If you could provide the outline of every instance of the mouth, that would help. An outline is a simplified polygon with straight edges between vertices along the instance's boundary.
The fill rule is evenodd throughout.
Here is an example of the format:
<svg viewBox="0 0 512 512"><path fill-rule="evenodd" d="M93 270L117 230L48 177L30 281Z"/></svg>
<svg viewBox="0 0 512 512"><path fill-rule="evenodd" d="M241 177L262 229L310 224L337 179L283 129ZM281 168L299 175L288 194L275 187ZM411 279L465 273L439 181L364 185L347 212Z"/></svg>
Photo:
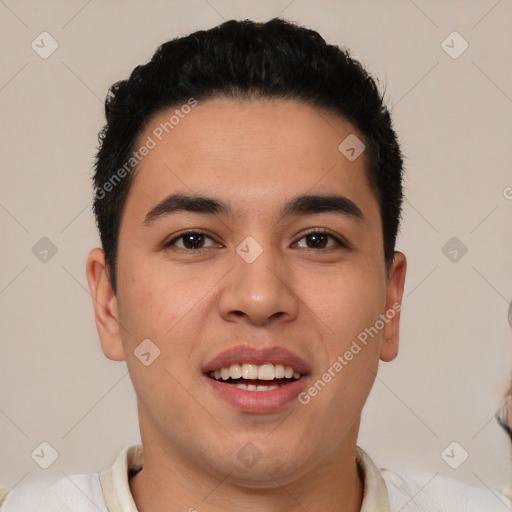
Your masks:
<svg viewBox="0 0 512 512"><path fill-rule="evenodd" d="M256 349L249 346L239 346L227 350L215 358L202 368L203 377L213 391L213 400L219 399L240 411L255 413L273 412L283 408L294 400L305 386L310 369L305 361L286 349L280 347L260 348Z"/></svg>
<svg viewBox="0 0 512 512"><path fill-rule="evenodd" d="M235 388L252 392L259 392L270 391L289 384L301 379L302 374L291 366L280 364L267 363L260 365L253 363L237 363L226 367L222 367L208 372L208 377L215 380L235 387Z"/></svg>

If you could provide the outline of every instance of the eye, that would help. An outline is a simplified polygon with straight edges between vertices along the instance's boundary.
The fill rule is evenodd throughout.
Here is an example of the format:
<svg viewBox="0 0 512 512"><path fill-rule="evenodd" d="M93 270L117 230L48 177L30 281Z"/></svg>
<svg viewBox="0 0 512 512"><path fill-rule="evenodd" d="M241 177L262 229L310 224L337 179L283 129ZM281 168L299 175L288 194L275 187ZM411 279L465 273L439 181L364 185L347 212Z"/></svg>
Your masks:
<svg viewBox="0 0 512 512"><path fill-rule="evenodd" d="M184 251L196 251L215 246L220 247L220 244L216 243L212 238L204 233L196 231L189 231L180 234L164 244L164 248L168 248L172 246ZM214 243L206 245L207 240Z"/></svg>
<svg viewBox="0 0 512 512"><path fill-rule="evenodd" d="M300 246L301 240L306 240L306 246L302 248L313 249L332 249L338 247L347 247L347 244L338 237L332 234L326 230L320 229L316 229L310 231L302 236L296 244ZM329 245L329 241L334 242Z"/></svg>

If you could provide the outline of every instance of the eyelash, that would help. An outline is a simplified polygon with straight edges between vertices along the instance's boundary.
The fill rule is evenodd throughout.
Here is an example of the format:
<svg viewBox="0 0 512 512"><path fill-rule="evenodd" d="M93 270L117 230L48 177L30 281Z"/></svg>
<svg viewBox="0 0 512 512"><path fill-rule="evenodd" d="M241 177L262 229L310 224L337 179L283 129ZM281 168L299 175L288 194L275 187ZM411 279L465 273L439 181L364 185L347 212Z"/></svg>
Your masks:
<svg viewBox="0 0 512 512"><path fill-rule="evenodd" d="M336 242L338 247L332 247L316 249L314 248L306 248L307 250L314 251L323 251L325 252L335 250L341 248L349 249L349 244L343 240L344 239L323 228L312 228L312 229L302 234L296 243L306 237L313 234L321 234L326 235ZM167 242L164 243L164 249L167 249L173 246L175 246L176 242L188 235L192 234L201 235L211 239L213 241L213 237L203 231L197 230L189 230L178 235ZM190 249L178 247L176 249L180 252L201 254L210 248L206 248Z"/></svg>

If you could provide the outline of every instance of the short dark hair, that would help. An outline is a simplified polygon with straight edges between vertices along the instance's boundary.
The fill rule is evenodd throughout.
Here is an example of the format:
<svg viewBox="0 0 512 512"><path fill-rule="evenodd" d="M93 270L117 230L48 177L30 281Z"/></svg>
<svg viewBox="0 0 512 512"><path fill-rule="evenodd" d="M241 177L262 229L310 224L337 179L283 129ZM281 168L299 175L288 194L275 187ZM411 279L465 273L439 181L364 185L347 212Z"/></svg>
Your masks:
<svg viewBox="0 0 512 512"><path fill-rule="evenodd" d="M230 20L216 27L173 39L159 46L149 62L134 69L128 79L117 82L111 86L105 102L106 123L99 135L99 149L96 157L94 181L95 190L93 206L112 287L116 292L116 257L121 216L133 174L130 169L135 167L134 151L136 139L153 115L165 108L185 104L193 97L196 101L217 97L249 99L296 99L320 109L336 113L350 122L363 136L368 164L367 177L379 203L382 223L385 261L387 270L392 262L401 215L403 160L391 119L375 81L359 62L351 57L348 50L329 44L315 31L279 18L262 23L245 20Z"/></svg>

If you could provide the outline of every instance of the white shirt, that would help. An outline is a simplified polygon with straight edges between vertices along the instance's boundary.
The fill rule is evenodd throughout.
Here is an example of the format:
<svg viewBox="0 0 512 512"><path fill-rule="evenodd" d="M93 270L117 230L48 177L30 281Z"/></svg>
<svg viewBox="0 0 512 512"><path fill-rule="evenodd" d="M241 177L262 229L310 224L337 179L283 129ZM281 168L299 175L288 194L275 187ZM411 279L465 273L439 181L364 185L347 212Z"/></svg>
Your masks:
<svg viewBox="0 0 512 512"><path fill-rule="evenodd" d="M379 471L370 458L361 448L357 446L356 459L364 479L364 491L361 512L496 512L512 510L512 500L506 498L494 490L470 486L441 476L418 472L408 472L401 476L392 471L383 469ZM143 453L141 445L133 445L122 450L111 468L100 473L76 474L55 480L41 479L18 486L5 496L0 512L138 512L129 487L129 478L143 467ZM203 507L198 503L190 505L200 511Z"/></svg>

